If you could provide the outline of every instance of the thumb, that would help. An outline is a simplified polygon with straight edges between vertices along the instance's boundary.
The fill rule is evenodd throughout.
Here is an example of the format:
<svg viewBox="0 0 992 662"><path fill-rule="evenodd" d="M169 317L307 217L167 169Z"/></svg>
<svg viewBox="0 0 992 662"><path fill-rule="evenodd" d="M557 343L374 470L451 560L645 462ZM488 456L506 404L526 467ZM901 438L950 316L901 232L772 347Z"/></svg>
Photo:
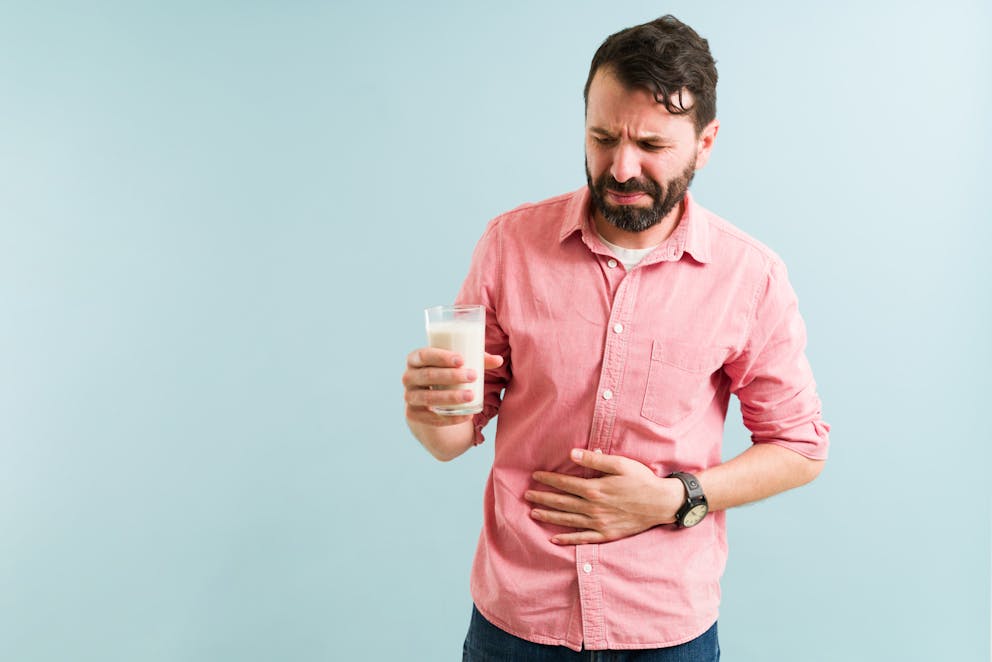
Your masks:
<svg viewBox="0 0 992 662"><path fill-rule="evenodd" d="M593 469L603 473L614 474L618 474L622 472L622 465L624 458L619 456L607 455L598 450L594 452L579 448L575 448L571 452L570 456L573 461L581 466Z"/></svg>
<svg viewBox="0 0 992 662"><path fill-rule="evenodd" d="M501 367L505 361L501 355L496 355L485 353L484 356L484 366L486 370Z"/></svg>

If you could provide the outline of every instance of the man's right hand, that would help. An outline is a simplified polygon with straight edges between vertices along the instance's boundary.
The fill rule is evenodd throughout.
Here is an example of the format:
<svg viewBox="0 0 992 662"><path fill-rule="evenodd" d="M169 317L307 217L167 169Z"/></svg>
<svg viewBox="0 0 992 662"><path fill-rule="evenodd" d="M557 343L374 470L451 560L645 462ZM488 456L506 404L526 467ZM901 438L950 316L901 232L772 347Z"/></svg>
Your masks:
<svg viewBox="0 0 992 662"><path fill-rule="evenodd" d="M475 371L464 367L464 360L458 353L437 348L425 347L413 351L407 358L407 366L402 378L405 389L406 415L408 423L440 427L462 424L472 419L472 415L447 416L434 413L429 407L463 404L473 399L473 391L466 389L439 389L431 387L451 386L468 383L475 379ZM484 369L493 369L502 365L503 359L498 355L484 354Z"/></svg>
<svg viewBox="0 0 992 662"><path fill-rule="evenodd" d="M438 389L433 387L464 384L475 379L474 371L464 368L463 358L455 352L433 348L421 348L411 353L407 359L407 367L402 379L405 388L406 416L407 422L414 435L435 458L442 461L449 461L459 456L472 446L475 438L471 415L445 416L433 413L428 407L443 405L460 404L472 401L472 391L464 389ZM494 369L504 364L501 356L485 354L484 369Z"/></svg>

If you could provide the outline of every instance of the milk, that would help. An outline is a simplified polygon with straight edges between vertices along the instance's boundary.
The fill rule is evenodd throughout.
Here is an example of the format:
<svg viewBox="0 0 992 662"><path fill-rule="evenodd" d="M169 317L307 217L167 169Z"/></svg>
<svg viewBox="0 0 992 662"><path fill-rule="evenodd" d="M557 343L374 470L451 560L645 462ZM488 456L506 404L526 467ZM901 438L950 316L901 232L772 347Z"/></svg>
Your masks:
<svg viewBox="0 0 992 662"><path fill-rule="evenodd" d="M475 370L476 378L472 383L453 386L435 387L441 389L472 389L474 396L472 401L460 404L431 407L437 413L454 415L477 413L482 410L484 376L485 320L474 320L455 319L451 320L430 321L427 326L428 341L430 346L456 352L464 358L463 368Z"/></svg>

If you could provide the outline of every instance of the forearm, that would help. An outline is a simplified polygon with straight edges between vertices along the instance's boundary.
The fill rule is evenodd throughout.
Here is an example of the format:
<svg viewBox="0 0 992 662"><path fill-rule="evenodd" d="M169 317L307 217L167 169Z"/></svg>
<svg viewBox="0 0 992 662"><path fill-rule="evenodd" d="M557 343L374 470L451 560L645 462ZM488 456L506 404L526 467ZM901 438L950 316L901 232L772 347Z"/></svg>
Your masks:
<svg viewBox="0 0 992 662"><path fill-rule="evenodd" d="M437 459L444 462L454 459L462 454L472 446L474 441L474 426L470 419L456 425L451 425L440 427L407 419L408 426L413 434L428 451Z"/></svg>
<svg viewBox="0 0 992 662"><path fill-rule="evenodd" d="M761 443L752 446L736 457L724 463L701 472L697 476L702 486L711 510L722 510L761 500L805 484L813 480L822 470L824 462L807 458L791 450L773 444Z"/></svg>
<svg viewBox="0 0 992 662"><path fill-rule="evenodd" d="M533 474L534 481L552 487L552 491L531 489L525 492L524 498L536 506L530 515L537 520L577 530L556 534L550 539L556 544L580 544L605 542L631 536L659 525L672 524L686 497L685 487L678 478L661 478L643 463L624 457L574 449L569 458L578 465L599 472L599 477L583 478L569 474L539 471ZM711 510L720 510L760 500L811 481L819 472L824 462L810 460L788 449L768 444L757 444L729 462L696 474L702 486Z"/></svg>

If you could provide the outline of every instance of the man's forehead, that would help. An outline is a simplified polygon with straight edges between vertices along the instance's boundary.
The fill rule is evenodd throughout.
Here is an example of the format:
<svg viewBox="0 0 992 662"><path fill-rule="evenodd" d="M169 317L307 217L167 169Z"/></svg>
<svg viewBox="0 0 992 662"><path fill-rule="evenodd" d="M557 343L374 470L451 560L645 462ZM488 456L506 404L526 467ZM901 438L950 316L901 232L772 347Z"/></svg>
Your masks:
<svg viewBox="0 0 992 662"><path fill-rule="evenodd" d="M694 132L695 126L690 113L672 114L646 90L631 97L624 95L602 100L590 93L590 102L587 106L585 116L586 129L591 133L606 135L615 135L621 132L631 137L643 140L654 138L667 139L676 139L690 132Z"/></svg>

